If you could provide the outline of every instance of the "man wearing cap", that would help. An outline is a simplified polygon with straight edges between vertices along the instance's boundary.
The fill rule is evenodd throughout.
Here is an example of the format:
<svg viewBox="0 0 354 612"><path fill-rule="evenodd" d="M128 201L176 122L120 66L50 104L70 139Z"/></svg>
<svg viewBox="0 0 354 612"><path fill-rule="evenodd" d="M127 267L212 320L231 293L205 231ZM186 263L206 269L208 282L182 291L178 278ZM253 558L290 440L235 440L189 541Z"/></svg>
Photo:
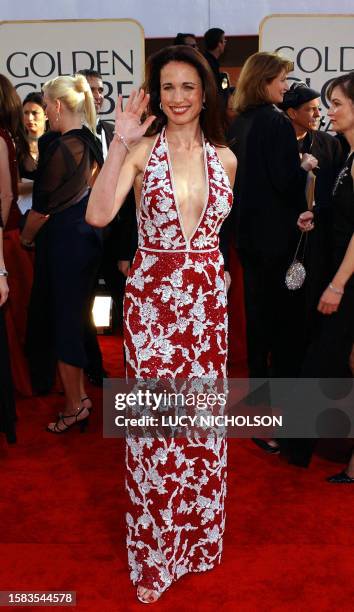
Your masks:
<svg viewBox="0 0 354 612"><path fill-rule="evenodd" d="M332 222L332 193L335 181L343 163L343 154L339 140L327 133L319 130L321 117L320 93L301 82L295 82L285 94L283 101L279 106L288 116L295 130L300 156L306 153L310 153L318 159L318 168L315 169L314 202L315 228L308 236L308 244L306 248L306 265L308 278L307 287L307 300L306 317L310 332L312 329L318 300L328 283L329 259Z"/></svg>

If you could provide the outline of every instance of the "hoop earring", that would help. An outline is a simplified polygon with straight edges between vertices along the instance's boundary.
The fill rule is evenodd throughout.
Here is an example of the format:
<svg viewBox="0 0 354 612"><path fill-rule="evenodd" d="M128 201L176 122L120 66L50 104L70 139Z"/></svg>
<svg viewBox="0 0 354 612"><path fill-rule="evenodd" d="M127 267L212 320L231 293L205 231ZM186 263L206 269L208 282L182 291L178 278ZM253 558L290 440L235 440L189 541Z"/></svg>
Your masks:
<svg viewBox="0 0 354 612"><path fill-rule="evenodd" d="M161 101L160 100L159 107L162 112L164 112L163 109Z"/></svg>

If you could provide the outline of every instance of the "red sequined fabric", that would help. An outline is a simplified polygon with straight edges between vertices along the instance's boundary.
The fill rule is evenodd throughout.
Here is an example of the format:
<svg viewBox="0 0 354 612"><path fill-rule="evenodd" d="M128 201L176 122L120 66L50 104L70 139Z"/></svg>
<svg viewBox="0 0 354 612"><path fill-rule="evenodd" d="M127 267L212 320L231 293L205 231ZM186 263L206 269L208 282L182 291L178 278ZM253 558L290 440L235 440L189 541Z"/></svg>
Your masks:
<svg viewBox="0 0 354 612"><path fill-rule="evenodd" d="M227 340L226 294L222 254L219 250L219 230L232 205L232 188L214 147L204 141L204 155L207 195L199 222L190 239L186 237L176 198L166 136L164 130L156 140L145 170L139 218L139 247L127 281L124 309L127 374L129 378L150 379L194 379L202 377L213 379L226 377ZM127 517L129 562L132 582L162 593L174 580L189 572L210 570L220 560L225 520L224 503L226 492L226 439L211 434L207 439L157 439L127 438L127 487L131 502Z"/></svg>

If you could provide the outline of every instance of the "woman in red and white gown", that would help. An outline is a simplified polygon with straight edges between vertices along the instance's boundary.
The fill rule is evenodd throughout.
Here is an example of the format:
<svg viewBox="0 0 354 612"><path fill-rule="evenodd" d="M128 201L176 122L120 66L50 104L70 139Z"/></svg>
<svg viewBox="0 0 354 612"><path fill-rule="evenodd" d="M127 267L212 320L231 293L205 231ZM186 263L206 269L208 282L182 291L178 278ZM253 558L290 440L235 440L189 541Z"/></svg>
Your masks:
<svg viewBox="0 0 354 612"><path fill-rule="evenodd" d="M125 345L128 377L142 379L165 379L226 378L227 336L226 286L222 255L219 250L219 230L232 205L232 189L236 168L236 158L224 145L223 133L217 110L216 88L210 68L200 53L189 47L178 46L165 49L149 58L145 90L131 96L124 111L117 104L115 137L104 167L93 188L87 211L87 222L100 226L107 224L117 212L130 188L134 183L139 219L139 246L127 281L125 299ZM128 556L132 580L138 587L138 598L145 603L156 601L163 591L185 573L209 570L220 561L225 520L224 504L226 492L226 440L216 434L204 439L171 439L127 438L127 486L131 505L127 512ZM147 117L141 125L139 120L147 108Z"/></svg>

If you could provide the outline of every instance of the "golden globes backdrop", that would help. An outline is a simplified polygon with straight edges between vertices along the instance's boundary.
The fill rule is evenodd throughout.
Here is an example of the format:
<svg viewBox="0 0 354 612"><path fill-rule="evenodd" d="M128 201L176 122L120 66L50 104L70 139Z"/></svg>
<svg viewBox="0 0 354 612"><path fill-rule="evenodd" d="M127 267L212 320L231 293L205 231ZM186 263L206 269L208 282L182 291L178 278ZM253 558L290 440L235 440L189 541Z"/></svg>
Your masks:
<svg viewBox="0 0 354 612"><path fill-rule="evenodd" d="M18 21L10 22L0 22L0 72L8 77L17 89L22 100L30 91L39 91L43 83L59 75L70 75L82 69L97 69L102 75L104 83L104 94L105 98L103 112L106 118L112 118L118 94L122 94L124 98L128 97L132 89L141 86L144 76L144 33L141 25L136 21L128 19L109 19L105 20Z"/></svg>
<svg viewBox="0 0 354 612"><path fill-rule="evenodd" d="M325 94L330 81L346 72L354 70L354 15L282 15L270 15L261 22L259 36L259 49L265 51L278 51L294 62L294 71L289 74L289 80L301 80L321 93L322 105L324 109L329 106ZM328 121L324 129L328 129Z"/></svg>

